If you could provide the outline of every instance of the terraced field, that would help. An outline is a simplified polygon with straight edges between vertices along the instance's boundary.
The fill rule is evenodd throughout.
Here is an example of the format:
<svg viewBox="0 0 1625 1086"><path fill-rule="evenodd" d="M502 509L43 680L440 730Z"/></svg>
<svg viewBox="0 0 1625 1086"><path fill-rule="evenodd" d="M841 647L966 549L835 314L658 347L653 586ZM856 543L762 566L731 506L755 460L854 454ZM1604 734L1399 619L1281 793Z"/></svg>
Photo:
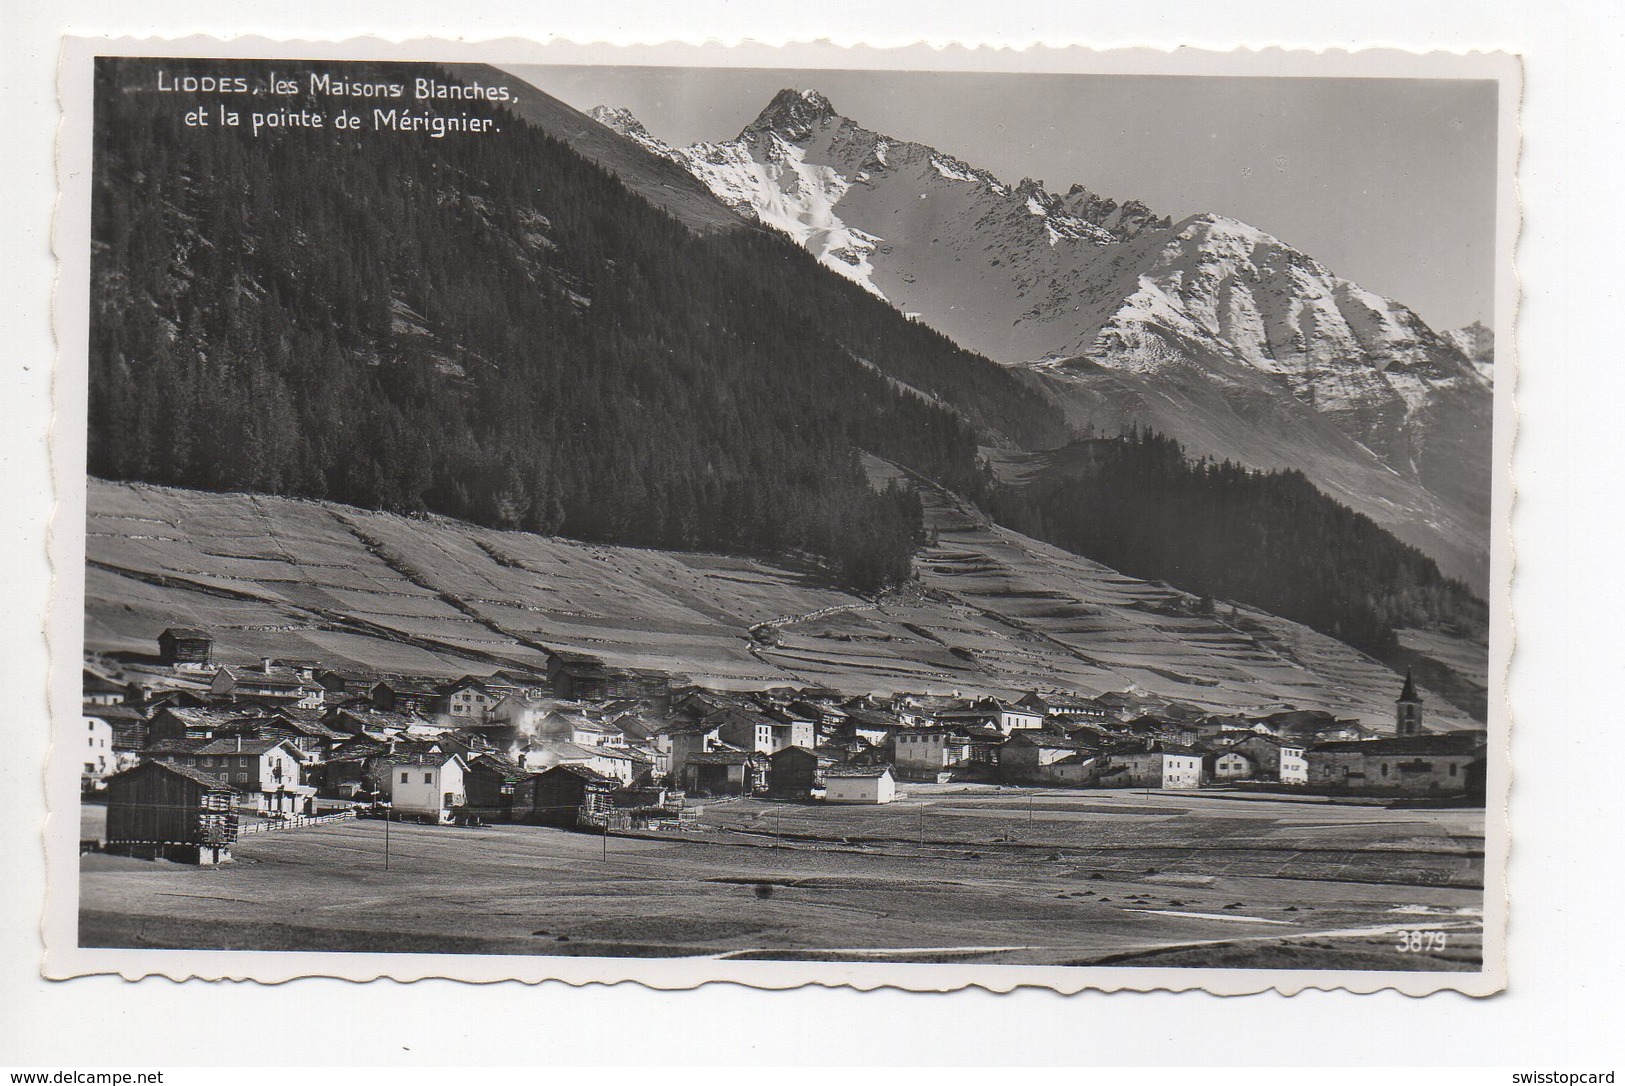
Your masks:
<svg viewBox="0 0 1625 1086"><path fill-rule="evenodd" d="M1244 609L1236 617L1198 615L1193 599L996 527L940 492L924 494L935 542L917 555L917 583L876 602L831 587L816 571L733 557L609 547L486 529L442 518L408 518L327 503L233 494L214 494L90 480L87 526L86 648L98 652L151 653L158 630L183 623L213 630L224 661L296 656L407 673L450 675L514 665L538 667L547 648L587 652L619 665L659 668L724 688L816 683L851 692L914 690L1010 693L1055 686L1094 693L1136 687L1215 710L1321 708L1387 728L1398 683L1395 673L1339 642L1266 614ZM1468 716L1429 696L1431 725L1471 727ZM1429 637L1464 661L1483 658L1482 648Z"/></svg>

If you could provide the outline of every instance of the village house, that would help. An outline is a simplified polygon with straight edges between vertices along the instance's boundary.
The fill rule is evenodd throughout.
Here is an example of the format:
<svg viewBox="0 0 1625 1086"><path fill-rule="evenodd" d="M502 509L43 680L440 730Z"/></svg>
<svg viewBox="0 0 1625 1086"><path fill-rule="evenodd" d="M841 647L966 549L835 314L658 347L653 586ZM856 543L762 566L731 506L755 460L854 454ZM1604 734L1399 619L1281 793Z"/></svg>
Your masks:
<svg viewBox="0 0 1625 1086"><path fill-rule="evenodd" d="M552 710L534 722L531 733L536 739L555 741L589 747L604 745L616 733L608 726L583 716L568 716Z"/></svg>
<svg viewBox="0 0 1625 1086"><path fill-rule="evenodd" d="M232 785L236 789L238 806L260 814L275 815L309 814L314 812L316 790L303 782L302 758L292 744L282 739L246 739L241 736L227 736L204 740L165 740L151 746L143 753L145 758L194 769Z"/></svg>
<svg viewBox="0 0 1625 1086"><path fill-rule="evenodd" d="M195 628L173 627L161 632L157 639L160 662L178 670L209 670L213 665L213 638L206 633Z"/></svg>
<svg viewBox="0 0 1625 1086"><path fill-rule="evenodd" d="M1096 705L1108 713L1111 719L1120 721L1126 719L1144 704L1145 699L1133 693L1112 691L1101 694L1092 699Z"/></svg>
<svg viewBox="0 0 1625 1086"><path fill-rule="evenodd" d="M497 754L485 752L466 757L463 782L464 804L456 814L457 820L466 824L485 824L514 822L513 809L516 791L532 776L511 760Z"/></svg>
<svg viewBox="0 0 1625 1086"><path fill-rule="evenodd" d="M684 785L687 792L694 795L718 796L735 795L755 795L767 792L770 762L767 756L759 752L738 750L717 750L693 754L684 764Z"/></svg>
<svg viewBox="0 0 1625 1086"><path fill-rule="evenodd" d="M423 680L400 678L380 679L368 691L368 696L375 708L388 711L407 713L425 719L432 714L439 695L438 689L432 684Z"/></svg>
<svg viewBox="0 0 1625 1086"><path fill-rule="evenodd" d="M843 737L862 740L871 745L884 744L900 727L894 716L879 710L863 708L844 709L844 720L837 730L837 734Z"/></svg>
<svg viewBox="0 0 1625 1086"><path fill-rule="evenodd" d="M519 734L531 735L535 733L538 722L553 711L546 702L519 691L515 691L500 698L488 709L488 721L493 724L502 725L512 729Z"/></svg>
<svg viewBox="0 0 1625 1086"><path fill-rule="evenodd" d="M1482 732L1458 732L1433 735L1412 735L1376 740L1326 743L1310 748L1307 753L1309 787L1400 796L1462 796L1483 794L1485 754Z"/></svg>
<svg viewBox="0 0 1625 1086"><path fill-rule="evenodd" d="M1106 757L1107 765L1100 774L1101 786L1175 790L1199 788L1202 784L1203 754L1197 749L1152 741L1146 749L1114 750Z"/></svg>
<svg viewBox="0 0 1625 1086"><path fill-rule="evenodd" d="M327 705L336 705L355 699L366 698L371 688L378 680L378 676L372 672L354 669L341 669L326 668L317 670L314 682L324 690L324 699Z"/></svg>
<svg viewBox="0 0 1625 1086"><path fill-rule="evenodd" d="M125 705L152 714L165 707L188 708L206 707L211 701L207 683L181 685L151 686L138 680L133 680L126 685Z"/></svg>
<svg viewBox="0 0 1625 1086"><path fill-rule="evenodd" d="M830 759L802 746L788 746L770 755L770 781L769 794L776 799L806 801L814 791L823 787L825 771L833 763Z"/></svg>
<svg viewBox="0 0 1625 1086"><path fill-rule="evenodd" d="M1087 723L1105 724L1113 718L1105 708L1092 699L1059 692L1035 692L1026 695L1015 704L1019 707L1037 713L1046 720L1064 723Z"/></svg>
<svg viewBox="0 0 1625 1086"><path fill-rule="evenodd" d="M839 706L839 696L833 692L816 693L804 691L802 696L790 701L787 707L790 711L814 722L816 738L820 740L844 730L848 723L848 712Z"/></svg>
<svg viewBox="0 0 1625 1086"><path fill-rule="evenodd" d="M938 726L938 719L944 715L967 710L967 702L956 695L949 696L918 694L900 694L892 700L889 708L902 726L910 728L924 728Z"/></svg>
<svg viewBox="0 0 1625 1086"><path fill-rule="evenodd" d="M1228 749L1249 758L1254 764L1254 778L1292 784L1302 784L1308 781L1308 768L1302 745L1268 735L1249 734L1230 742Z"/></svg>
<svg viewBox="0 0 1625 1086"><path fill-rule="evenodd" d="M146 761L106 779L107 815L104 848L106 852L152 859L162 858L177 862L212 864L231 862L230 847L237 835L236 791L218 778L187 766Z"/></svg>
<svg viewBox="0 0 1625 1086"><path fill-rule="evenodd" d="M347 748L345 753L330 758L320 763L306 767L304 778L316 791L317 796L330 799L361 800L377 798L375 769L376 760L385 752L380 748L373 748L364 752L357 752L353 746Z"/></svg>
<svg viewBox="0 0 1625 1086"><path fill-rule="evenodd" d="M596 773L584 766L566 763L527 778L515 785L514 817L525 822L559 826L602 825L613 806L612 796L621 782Z"/></svg>
<svg viewBox="0 0 1625 1086"><path fill-rule="evenodd" d="M540 698L549 692L545 675L536 675L511 669L501 669L494 672L484 680L487 687L500 698L516 695L522 698Z"/></svg>
<svg viewBox="0 0 1625 1086"><path fill-rule="evenodd" d="M257 706L225 706L189 707L165 707L154 713L148 723L148 733L151 742L178 740L201 740L210 739L226 731L236 722L258 719L268 714L265 710Z"/></svg>
<svg viewBox="0 0 1625 1086"><path fill-rule="evenodd" d="M1280 758L1277 777L1280 783L1298 785L1307 784L1309 777L1309 768L1305 748L1294 744L1283 744L1280 749Z"/></svg>
<svg viewBox="0 0 1625 1086"><path fill-rule="evenodd" d="M685 769L688 759L695 755L709 751L719 740L717 729L705 723L675 725L667 729L660 737L667 751L667 774L672 781L682 781L685 777Z"/></svg>
<svg viewBox="0 0 1625 1086"><path fill-rule="evenodd" d="M111 735L110 748L114 756L116 769L125 769L139 760L139 752L149 743L149 724L139 711L126 704L114 705L86 705L82 707L82 717L99 721L107 727Z"/></svg>
<svg viewBox="0 0 1625 1086"><path fill-rule="evenodd" d="M465 804L464 774L468 768L462 757L452 752L394 754L378 758L376 773L380 791L390 804L392 818L408 818L445 824L453 820L455 810Z"/></svg>
<svg viewBox="0 0 1625 1086"><path fill-rule="evenodd" d="M83 703L88 705L107 706L120 705L125 702L127 694L127 684L116 682L87 668L82 672Z"/></svg>
<svg viewBox="0 0 1625 1086"><path fill-rule="evenodd" d="M1002 738L1018 730L1037 729L1043 725L1044 716L1034 709L994 698L985 698L974 702L967 708L934 713L934 720L941 726L954 727L983 727L996 729Z"/></svg>
<svg viewBox="0 0 1625 1086"><path fill-rule="evenodd" d="M321 723L319 719L303 710L294 710L257 717L248 717L227 722L215 730L216 737L235 735L261 739L284 739L297 749L306 762L319 760L350 737Z"/></svg>
<svg viewBox="0 0 1625 1086"><path fill-rule="evenodd" d="M622 698L654 701L663 705L669 703L671 678L655 671L611 668L595 657L570 653L554 653L548 657L547 678L554 692L559 698L570 701L599 701Z"/></svg>
<svg viewBox="0 0 1625 1086"><path fill-rule="evenodd" d="M892 737L892 753L896 774L903 779L941 783L951 780L953 769L969 763L971 742L963 736L939 727L895 731Z"/></svg>
<svg viewBox="0 0 1625 1086"><path fill-rule="evenodd" d="M1208 755L1211 762L1210 774L1213 780L1221 782L1253 778L1257 768L1255 762L1244 753L1233 749L1228 749Z"/></svg>
<svg viewBox="0 0 1625 1086"><path fill-rule="evenodd" d="M329 729L349 736L370 735L380 735L392 732L405 732L428 723L423 718L411 713L377 709L368 702L361 704L349 704L334 706L321 715L320 720Z"/></svg>
<svg viewBox="0 0 1625 1086"><path fill-rule="evenodd" d="M211 694L238 702L292 706L303 709L319 710L325 707L325 690L293 669L276 666L270 658L264 658L258 667L223 667L217 672L210 686Z"/></svg>
<svg viewBox="0 0 1625 1086"><path fill-rule="evenodd" d="M605 746L589 747L560 740L534 739L521 744L515 759L525 770L542 771L560 765L579 765L590 769L599 775L617 780L625 784L631 784L634 778L635 763L633 757L624 750Z"/></svg>
<svg viewBox="0 0 1625 1086"><path fill-rule="evenodd" d="M764 709L764 714L777 724L788 730L782 733L789 741L786 745L801 746L810 748L816 746L818 741L822 717L815 713L807 713L797 709L793 706L775 706Z"/></svg>
<svg viewBox="0 0 1625 1086"><path fill-rule="evenodd" d="M825 803L841 805L870 805L890 803L897 797L896 783L889 766L832 766L825 772Z"/></svg>
<svg viewBox="0 0 1625 1086"><path fill-rule="evenodd" d="M1054 735L1044 731L1022 730L1015 733L1000 746L999 758L1000 779L1007 783L1064 787L1083 787L1093 784L1098 777L1100 768L1097 750L1093 744L1080 740Z"/></svg>
<svg viewBox="0 0 1625 1086"><path fill-rule="evenodd" d="M84 715L86 746L82 753L81 788L86 791L100 789L105 778L117 770L117 753L114 746L114 731L109 722L98 715L90 715L95 706L86 706L88 712Z"/></svg>
<svg viewBox="0 0 1625 1086"><path fill-rule="evenodd" d="M730 707L723 709L701 722L713 728L721 741L737 748L770 754L792 745L811 747L816 744L815 728L811 721L785 722L761 712Z"/></svg>
<svg viewBox="0 0 1625 1086"><path fill-rule="evenodd" d="M479 678L466 675L440 689L439 709L454 724L482 724L487 721L493 708L505 695L494 690Z"/></svg>

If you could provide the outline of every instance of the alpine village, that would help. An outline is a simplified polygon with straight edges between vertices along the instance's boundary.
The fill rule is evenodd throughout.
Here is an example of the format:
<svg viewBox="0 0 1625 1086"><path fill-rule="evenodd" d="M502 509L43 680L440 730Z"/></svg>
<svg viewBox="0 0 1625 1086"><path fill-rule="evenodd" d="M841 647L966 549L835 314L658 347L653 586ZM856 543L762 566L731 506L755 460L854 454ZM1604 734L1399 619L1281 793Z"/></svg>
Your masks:
<svg viewBox="0 0 1625 1086"><path fill-rule="evenodd" d="M1036 689L1015 700L928 693L854 697L823 689L780 688L744 693L705 689L663 672L615 669L580 653L553 654L543 675L504 671L445 680L327 668L320 661L264 658L254 663L219 663L208 632L168 627L157 636L157 657L138 664L91 656L84 667L84 794L107 807L105 840L83 841L83 849L207 864L228 862L237 836L360 816L450 826L527 823L609 834L692 830L705 803L750 796L797 804L872 805L893 802L911 782L969 782L1048 789L1220 790L1314 794L1347 801L1464 805L1483 802L1486 740L1483 731L1429 732L1424 703L1409 676L1396 695L1393 735L1317 710L1225 717L1132 690L1092 697Z"/></svg>

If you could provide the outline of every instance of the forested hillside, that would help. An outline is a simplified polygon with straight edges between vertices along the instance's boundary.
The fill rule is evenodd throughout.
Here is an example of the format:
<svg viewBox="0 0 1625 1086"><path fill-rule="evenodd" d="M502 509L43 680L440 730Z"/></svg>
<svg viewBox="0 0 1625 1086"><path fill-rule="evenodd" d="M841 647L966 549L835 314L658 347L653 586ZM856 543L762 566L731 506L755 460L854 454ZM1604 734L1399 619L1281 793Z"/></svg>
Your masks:
<svg viewBox="0 0 1625 1086"><path fill-rule="evenodd" d="M859 468L859 450L873 451L969 496L983 493L976 443L1052 445L1064 438L1059 412L998 369L827 272L789 241L752 228L696 236L575 152L490 102L458 101L461 112L498 115L501 134L433 138L399 134L182 128L174 101L153 92L152 61L100 60L97 78L89 468L96 476L217 490L245 490L320 498L397 512L434 511L484 524L639 545L761 553L806 550L825 556L856 587L871 589L905 575L920 525L918 503L906 492L874 493ZM347 77L405 80L433 69L396 65L346 68Z"/></svg>
<svg viewBox="0 0 1625 1086"><path fill-rule="evenodd" d="M1481 635L1487 626L1487 607L1461 582L1445 578L1433 561L1371 521L1321 494L1299 471L1259 472L1229 462L1191 461L1174 439L1137 429L1122 438L1079 441L1051 455L1047 466L1024 486L999 488L989 503L1000 523L1133 575L1160 579L1185 591L1259 607L1385 658L1397 650L1396 628L1441 627Z"/></svg>

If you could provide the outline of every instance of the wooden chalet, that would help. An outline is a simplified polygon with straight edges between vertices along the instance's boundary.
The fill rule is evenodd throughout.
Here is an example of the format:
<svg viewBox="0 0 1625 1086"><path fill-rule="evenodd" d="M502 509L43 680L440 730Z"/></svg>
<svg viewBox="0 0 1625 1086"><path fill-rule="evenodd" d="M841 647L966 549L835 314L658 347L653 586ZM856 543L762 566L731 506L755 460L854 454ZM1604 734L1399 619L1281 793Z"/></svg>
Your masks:
<svg viewBox="0 0 1625 1086"><path fill-rule="evenodd" d="M157 640L161 662L172 667L187 669L205 669L213 665L213 637L199 629L182 627L166 628L159 634Z"/></svg>
<svg viewBox="0 0 1625 1086"><path fill-rule="evenodd" d="M190 767L151 760L106 779L108 805L105 850L117 854L201 864L230 862L230 848L237 835L236 790L222 780Z"/></svg>
<svg viewBox="0 0 1625 1086"><path fill-rule="evenodd" d="M600 701L624 698L668 704L670 697L670 678L662 673L643 670L611 668L601 660L587 655L555 653L549 657L547 675L554 692L559 698L574 701Z"/></svg>
<svg viewBox="0 0 1625 1086"><path fill-rule="evenodd" d="M455 819L464 824L506 823L514 821L515 795L532 775L511 760L493 753L478 753L466 757L467 768L464 774L464 804Z"/></svg>
<svg viewBox="0 0 1625 1086"><path fill-rule="evenodd" d="M788 746L770 755L769 793L773 799L808 800L814 790L823 787L825 771L833 763L831 759L803 746Z"/></svg>
<svg viewBox="0 0 1625 1086"><path fill-rule="evenodd" d="M601 825L613 807L612 795L621 783L581 765L566 764L557 766L515 783L512 808L514 819L530 823L560 826Z"/></svg>
<svg viewBox="0 0 1625 1086"><path fill-rule="evenodd" d="M731 750L715 750L690 755L684 765L684 787L689 794L714 796L737 795L758 795L766 792L771 764L767 755L753 751Z"/></svg>
<svg viewBox="0 0 1625 1086"><path fill-rule="evenodd" d="M374 707L382 710L425 715L433 712L438 701L440 692L436 686L426 681L406 679L387 679L376 682L367 693Z"/></svg>

